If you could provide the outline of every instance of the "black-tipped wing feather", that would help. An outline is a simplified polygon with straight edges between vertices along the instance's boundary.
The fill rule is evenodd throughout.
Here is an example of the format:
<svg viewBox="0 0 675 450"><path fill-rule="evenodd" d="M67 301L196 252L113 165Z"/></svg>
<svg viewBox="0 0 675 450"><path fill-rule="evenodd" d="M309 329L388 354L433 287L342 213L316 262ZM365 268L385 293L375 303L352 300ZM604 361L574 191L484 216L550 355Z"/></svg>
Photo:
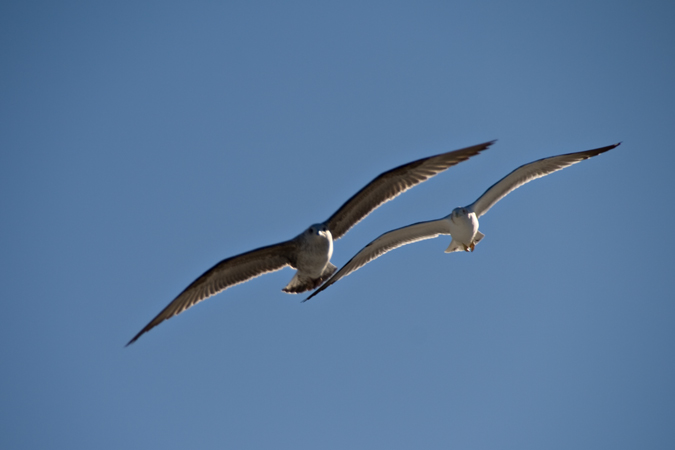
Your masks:
<svg viewBox="0 0 675 450"><path fill-rule="evenodd" d="M538 160L521 166L510 173L486 190L481 197L468 207L472 211L479 217L484 214L501 199L514 190L523 185L533 180L547 175L617 147L620 143L592 150L574 153L565 154Z"/></svg>
<svg viewBox="0 0 675 450"><path fill-rule="evenodd" d="M182 292L163 310L135 336L130 340L127 346L137 340L140 336L165 320L179 314L203 300L232 286L239 284L266 273L279 270L286 266L294 267L296 263L297 245L294 239L277 244L260 248L223 260L207 271L193 282Z"/></svg>
<svg viewBox="0 0 675 450"><path fill-rule="evenodd" d="M350 229L375 209L384 203L391 200L412 187L475 155L488 148L494 141L421 159L395 168L381 174L354 195L337 210L326 222L334 240L339 239Z"/></svg>
<svg viewBox="0 0 675 450"><path fill-rule="evenodd" d="M332 277L306 299L305 302L340 279L348 275L375 259L392 250L405 245L419 241L434 238L442 234L449 234L449 229L447 223L443 218L439 220L421 222L387 232L382 235L370 243L360 251Z"/></svg>

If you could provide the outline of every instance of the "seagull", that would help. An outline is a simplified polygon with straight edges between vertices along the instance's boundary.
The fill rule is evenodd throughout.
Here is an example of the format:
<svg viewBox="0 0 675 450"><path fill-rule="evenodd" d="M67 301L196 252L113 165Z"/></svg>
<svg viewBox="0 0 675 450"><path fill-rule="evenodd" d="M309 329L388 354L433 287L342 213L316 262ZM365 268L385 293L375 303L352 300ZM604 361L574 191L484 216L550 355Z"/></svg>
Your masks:
<svg viewBox="0 0 675 450"><path fill-rule="evenodd" d="M260 248L222 260L194 281L136 335L126 345L131 344L144 334L165 320L177 315L198 303L228 288L264 274L289 266L297 271L289 283L282 290L287 293L299 293L316 288L333 274L337 267L330 262L333 251L333 243L380 205L393 199L410 188L487 149L494 141L417 160L400 166L379 175L349 199L326 221L312 225L296 237L287 241Z"/></svg>
<svg viewBox="0 0 675 450"><path fill-rule="evenodd" d="M386 253L399 247L419 241L430 239L443 235L450 235L452 239L445 252L468 251L473 252L476 245L484 238L484 234L478 231L479 225L478 218L482 216L500 200L515 189L529 182L610 150L621 144L617 143L606 147L581 152L565 154L542 159L520 166L486 190L475 202L467 206L455 208L449 215L440 219L417 223L390 231L381 235L361 250L323 285L303 301L307 301L339 280Z"/></svg>

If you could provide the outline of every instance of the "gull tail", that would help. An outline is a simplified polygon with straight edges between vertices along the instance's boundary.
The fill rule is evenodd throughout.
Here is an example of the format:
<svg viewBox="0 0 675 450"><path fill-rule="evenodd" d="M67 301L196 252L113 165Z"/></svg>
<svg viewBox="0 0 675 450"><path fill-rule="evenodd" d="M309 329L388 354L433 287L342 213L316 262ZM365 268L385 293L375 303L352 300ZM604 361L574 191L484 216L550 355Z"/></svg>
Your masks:
<svg viewBox="0 0 675 450"><path fill-rule="evenodd" d="M468 251L465 246L465 245L453 239L450 244L445 251L445 253L450 253L458 251ZM479 243L483 239L485 235L479 231L477 231L472 242L475 245Z"/></svg>
<svg viewBox="0 0 675 450"><path fill-rule="evenodd" d="M474 244L478 244L485 236L484 234L479 231L477 231L473 241Z"/></svg>
<svg viewBox="0 0 675 450"><path fill-rule="evenodd" d="M298 271L285 288L282 288L283 292L295 294L303 292L317 288L337 270L336 266L329 262L326 266L321 274L318 278L312 278L305 275L301 275Z"/></svg>
<svg viewBox="0 0 675 450"><path fill-rule="evenodd" d="M453 239L452 240L450 244L445 251L445 253L450 253L458 251L464 251L465 249L464 245L457 241Z"/></svg>

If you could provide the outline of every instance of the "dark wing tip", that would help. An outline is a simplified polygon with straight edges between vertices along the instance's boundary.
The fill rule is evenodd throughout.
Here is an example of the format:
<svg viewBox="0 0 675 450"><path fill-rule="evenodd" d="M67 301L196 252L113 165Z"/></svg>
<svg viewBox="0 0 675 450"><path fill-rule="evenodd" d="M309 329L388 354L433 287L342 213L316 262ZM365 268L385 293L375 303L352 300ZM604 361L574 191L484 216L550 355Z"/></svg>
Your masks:
<svg viewBox="0 0 675 450"><path fill-rule="evenodd" d="M125 348L132 344L145 333L154 327L156 325L152 325L152 321L151 323L147 325L137 334L125 345Z"/></svg>
<svg viewBox="0 0 675 450"><path fill-rule="evenodd" d="M424 159L427 160L438 157L451 157L456 158L456 161L446 168L452 167L452 166L461 162L466 161L472 157L477 155L486 150L493 145L497 139L461 149L449 152Z"/></svg>
<svg viewBox="0 0 675 450"><path fill-rule="evenodd" d="M497 142L497 139L493 139L493 140L488 141L481 144L478 144L473 147L480 147L482 150L487 148Z"/></svg>
<svg viewBox="0 0 675 450"><path fill-rule="evenodd" d="M496 139L490 141L456 150L444 153L423 159L422 161L434 158L440 156L446 156L462 154L466 154L472 156L476 155L492 146L497 140ZM467 159L462 159L463 162Z"/></svg>
<svg viewBox="0 0 675 450"><path fill-rule="evenodd" d="M305 299L300 302L303 303L309 300L320 292L325 288L321 287L315 291Z"/></svg>
<svg viewBox="0 0 675 450"><path fill-rule="evenodd" d="M606 152L613 149L617 147L622 143L618 141L618 143L603 147L583 152L587 158L593 157Z"/></svg>
<svg viewBox="0 0 675 450"><path fill-rule="evenodd" d="M145 331L146 330L143 330L140 332L131 339L125 346L125 348L134 343Z"/></svg>
<svg viewBox="0 0 675 450"><path fill-rule="evenodd" d="M593 150L599 152L597 153L602 153L613 149L619 146L623 142L618 142L618 143L603 147Z"/></svg>

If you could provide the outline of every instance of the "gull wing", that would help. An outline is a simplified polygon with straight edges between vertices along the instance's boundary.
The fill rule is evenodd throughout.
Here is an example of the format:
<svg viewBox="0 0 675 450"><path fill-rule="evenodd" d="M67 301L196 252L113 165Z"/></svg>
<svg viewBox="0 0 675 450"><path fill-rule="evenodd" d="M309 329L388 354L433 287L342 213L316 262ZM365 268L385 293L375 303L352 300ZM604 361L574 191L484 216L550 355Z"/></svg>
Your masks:
<svg viewBox="0 0 675 450"><path fill-rule="evenodd" d="M309 296L306 301L336 282L341 278L346 276L357 270L371 261L396 248L418 241L434 238L442 234L451 234L446 219L440 219L432 221L421 222L387 232L370 243L360 251L334 275L318 289Z"/></svg>
<svg viewBox="0 0 675 450"><path fill-rule="evenodd" d="M402 193L418 184L475 155L488 148L495 141L492 141L470 147L417 160L382 173L343 204L325 223L330 231L334 240L338 239L375 209L384 203L393 199Z"/></svg>
<svg viewBox="0 0 675 450"><path fill-rule="evenodd" d="M205 299L218 293L230 287L267 273L279 270L286 266L295 267L298 244L293 239L281 243L256 249L221 261L194 281L135 336L130 340L127 346L136 341L141 335L150 330L162 322L184 311Z"/></svg>
<svg viewBox="0 0 675 450"><path fill-rule="evenodd" d="M466 207L471 211L475 212L477 217L484 215L487 211L510 192L527 183L533 180L547 175L572 165L589 158L593 157L617 147L620 143L592 150L580 152L565 154L538 160L521 166L513 171L486 190L484 194L473 203Z"/></svg>

